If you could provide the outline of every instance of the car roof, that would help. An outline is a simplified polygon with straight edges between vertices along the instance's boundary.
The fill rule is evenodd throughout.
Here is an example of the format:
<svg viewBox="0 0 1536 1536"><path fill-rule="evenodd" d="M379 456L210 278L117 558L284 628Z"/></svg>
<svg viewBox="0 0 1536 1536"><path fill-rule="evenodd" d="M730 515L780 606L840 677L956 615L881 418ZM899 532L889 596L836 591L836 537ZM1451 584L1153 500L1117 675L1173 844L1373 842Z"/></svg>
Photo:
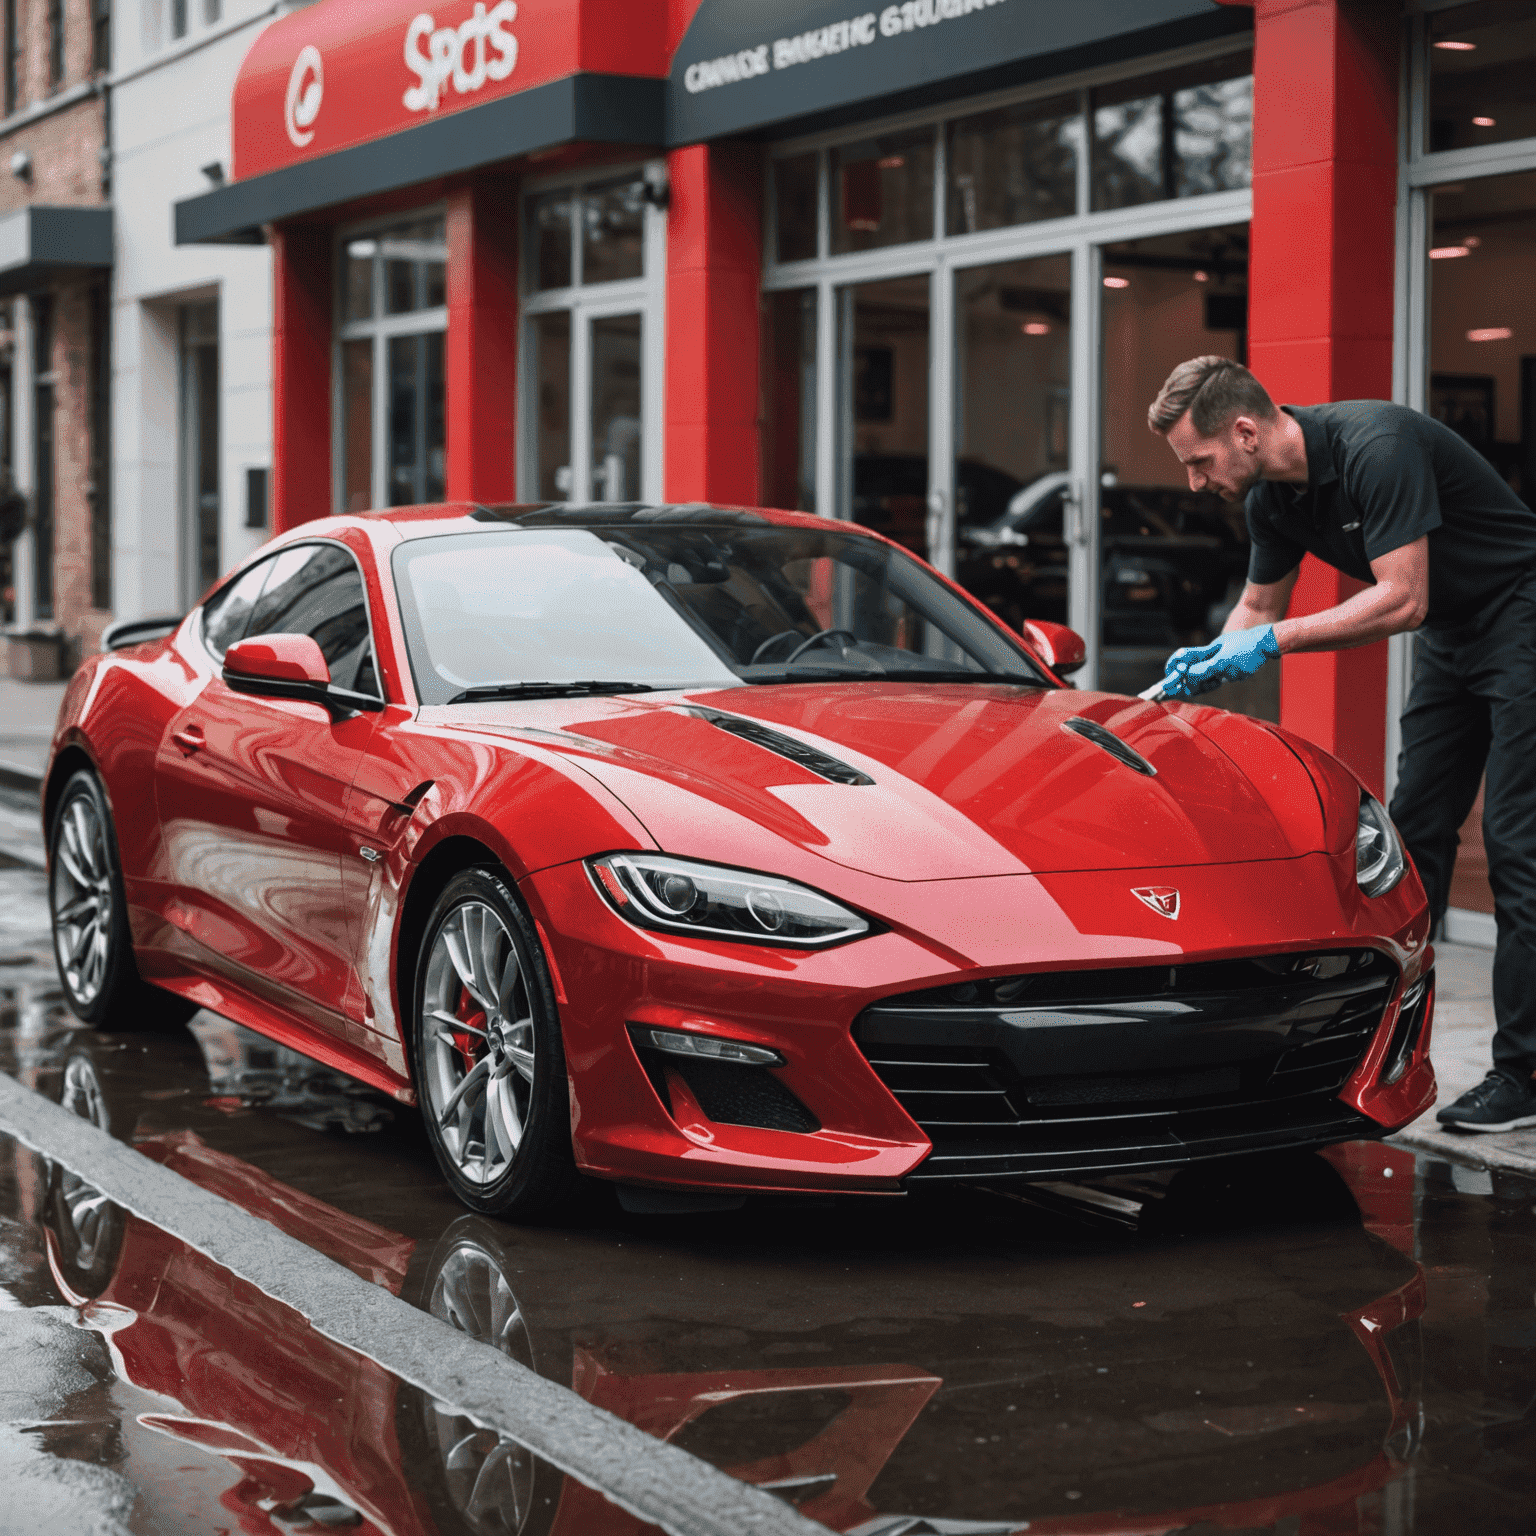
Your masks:
<svg viewBox="0 0 1536 1536"><path fill-rule="evenodd" d="M491 503L456 502L391 508L351 515L338 521L369 525L388 523L403 538L475 531L499 526L592 528L696 525L719 526L797 526L825 529L829 520L812 514L777 509L702 502L660 503L553 502ZM863 533L856 525L840 523L838 528Z"/></svg>

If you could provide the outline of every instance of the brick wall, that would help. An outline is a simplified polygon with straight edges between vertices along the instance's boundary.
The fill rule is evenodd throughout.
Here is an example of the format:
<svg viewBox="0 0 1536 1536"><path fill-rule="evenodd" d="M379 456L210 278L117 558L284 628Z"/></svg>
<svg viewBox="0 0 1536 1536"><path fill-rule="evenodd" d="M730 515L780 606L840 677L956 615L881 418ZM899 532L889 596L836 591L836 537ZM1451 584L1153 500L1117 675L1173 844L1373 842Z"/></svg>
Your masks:
<svg viewBox="0 0 1536 1536"><path fill-rule="evenodd" d="M90 0L64 0L63 78L51 81L49 5L46 0L16 0L19 58L15 112L0 120L0 216L27 205L99 206L110 198L110 168L103 153L106 142L105 100L95 85ZM111 614L92 605L92 325L91 280L70 278L54 285L54 488L53 623L66 637L66 666L93 650ZM9 168L18 151L30 158L30 176L18 178Z"/></svg>

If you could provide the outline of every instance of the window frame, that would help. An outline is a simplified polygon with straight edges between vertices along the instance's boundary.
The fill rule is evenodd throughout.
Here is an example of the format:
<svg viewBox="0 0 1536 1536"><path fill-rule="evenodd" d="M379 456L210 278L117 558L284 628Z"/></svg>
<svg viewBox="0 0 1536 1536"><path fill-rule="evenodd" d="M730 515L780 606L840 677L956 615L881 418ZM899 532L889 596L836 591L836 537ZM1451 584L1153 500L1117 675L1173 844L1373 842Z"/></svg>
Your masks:
<svg viewBox="0 0 1536 1536"><path fill-rule="evenodd" d="M346 415L344 347L348 341L370 340L372 376L370 475L370 511L388 507L388 344L394 338L443 334L445 349L449 318L447 296L448 260L446 229L444 243L445 288L443 305L392 315L384 313L384 260L373 256L372 293L373 314L366 320L347 320L347 247L352 241L381 233L409 221L440 216L446 223L447 203L437 202L337 228L333 253L334 283L332 353L332 510L338 515L346 515ZM445 356L444 426L446 439L448 409Z"/></svg>
<svg viewBox="0 0 1536 1536"><path fill-rule="evenodd" d="M276 548L266 548L238 568L197 606L194 630L200 646L217 668L222 669L227 651L221 652L215 650L207 635L206 617L209 604L226 594L234 585L262 564L272 564L285 554L300 548L321 547L340 549L350 558L358 574L363 592L365 617L368 627L369 645L378 692L364 697L377 698L385 704L391 703L386 687L377 640L378 632L366 573L355 551L341 540L321 537L307 537L283 544ZM265 594L265 578L256 602ZM251 638L247 631L239 639ZM291 631L270 631L267 633L287 633Z"/></svg>
<svg viewBox="0 0 1536 1536"><path fill-rule="evenodd" d="M626 179L664 186L665 161L619 162L527 181L519 190L520 298L518 357L518 447L516 471L519 500L541 501L538 480L538 352L536 318L560 310L570 314L568 376L571 488L566 500L573 503L591 501L590 367L592 320L637 314L641 321L641 483L637 500L656 503L664 500L664 437L666 241L667 212L648 199L644 208L642 273L639 277L594 283L582 282L582 221L579 213L571 219L571 285L553 290L534 287L530 210L538 198L552 191L567 191L578 202L587 188Z"/></svg>

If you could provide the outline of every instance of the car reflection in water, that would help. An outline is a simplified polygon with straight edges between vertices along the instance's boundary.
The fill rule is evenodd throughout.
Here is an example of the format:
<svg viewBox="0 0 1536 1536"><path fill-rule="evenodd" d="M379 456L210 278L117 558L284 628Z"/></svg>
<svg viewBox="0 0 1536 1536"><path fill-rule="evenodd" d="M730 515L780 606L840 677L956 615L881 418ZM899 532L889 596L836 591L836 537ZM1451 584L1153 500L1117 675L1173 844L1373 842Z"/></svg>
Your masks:
<svg viewBox="0 0 1536 1536"><path fill-rule="evenodd" d="M1164 1232L1229 1203L1267 1198L1262 1183L1192 1170L1138 1191L1029 1186L1027 1199L1151 1239L1133 1254L1142 1306L1133 1348L1111 1342L1126 1319L1125 1266L1092 1249L1075 1264L1070 1329L1030 1329L1029 1306L975 1324L1004 1340L976 1381L882 1354L879 1335L919 1329L856 1325L838 1335L852 1362L740 1368L742 1328L633 1326L660 1277L634 1268L636 1243L612 1244L602 1292L643 1298L627 1321L587 1322L578 1277L540 1266L526 1235L470 1215L455 1220L429 1248L294 1189L184 1129L137 1138L142 1153L622 1418L784 1498L829 1529L858 1536L1157 1531L1198 1524L1265 1528L1291 1517L1327 1516L1329 1531L1366 1530L1363 1496L1386 1487L1414 1455L1420 1431L1417 1319L1424 1306L1424 1273L1412 1260L1412 1158L1379 1144L1355 1143L1275 1170L1305 1209L1347 1206L1353 1220L1326 1228L1335 1265L1302 1259L1258 1311L1253 1288L1190 1279L1190 1255ZM366 1533L454 1532L477 1536L630 1536L651 1529L505 1439L318 1334L297 1314L55 1166L49 1173L44 1236L54 1281L84 1327L106 1335L120 1377L166 1401L139 1425L228 1466L219 1500L244 1533L347 1528ZM1005 1428L1025 1457L997 1476L994 1450L977 1452L979 1489L1002 1508L920 1516L885 1512L922 1504L925 1483L953 1489L954 1461ZM1118 1456L1127 1459L1126 1511L1010 1512L1049 1456L1048 1479L1111 1488ZM64 1104L106 1128L113 1118L87 1045L68 1056L61 1079ZM1169 1379L1190 1348L1191 1317L1203 1343L1202 1378L1244 1375L1260 1385L1192 1399ZM1196 1507L1151 1508L1134 1475L1149 1443L1160 1462L1155 1487L1185 1491ZM933 1255L908 1254L893 1263L892 1288L920 1286L932 1312ZM1387 1287L1339 1313L1337 1299L1362 1278ZM845 1303L840 1262L823 1283L822 1310ZM1113 1385L1082 1362L1085 1337L1115 1368ZM1067 1413L1098 1418L1097 1433L1058 1436ZM659 1251L668 1280L678 1267L664 1227ZM746 1359L802 1346L764 1344L760 1334ZM1263 1269L1283 1250L1271 1244L1246 1261ZM310 1078L301 1101L314 1114L321 1081ZM715 1308L709 1320L757 1321ZM1070 1409L1051 1385L1073 1389Z"/></svg>

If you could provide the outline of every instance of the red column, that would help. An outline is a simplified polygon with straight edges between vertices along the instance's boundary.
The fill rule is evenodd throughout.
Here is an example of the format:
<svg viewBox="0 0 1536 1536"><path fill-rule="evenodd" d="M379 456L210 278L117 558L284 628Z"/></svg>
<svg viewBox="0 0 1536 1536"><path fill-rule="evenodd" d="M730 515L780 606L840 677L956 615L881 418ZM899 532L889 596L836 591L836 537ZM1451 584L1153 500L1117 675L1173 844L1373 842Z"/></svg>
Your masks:
<svg viewBox="0 0 1536 1536"><path fill-rule="evenodd" d="M1257 0L1252 249L1250 276L1250 364L1277 401L1298 404L1391 396L1400 7L1390 0ZM1288 656L1282 660L1281 723L1336 753L1380 793L1384 768L1387 661L1385 643L1349 651ZM1344 600L1359 585L1309 556L1294 591L1292 614L1315 611Z"/></svg>
<svg viewBox="0 0 1536 1536"><path fill-rule="evenodd" d="M671 196L668 235L665 440L665 495L672 501L706 500L750 505L759 499L759 295L761 252L761 151L752 145L718 144L678 149L667 158Z"/></svg>
<svg viewBox="0 0 1536 1536"><path fill-rule="evenodd" d="M448 327L445 345L446 425L446 498L490 502L515 500L518 303L517 189L505 181L479 180L449 193L447 212L448 269L447 274Z"/></svg>
<svg viewBox="0 0 1536 1536"><path fill-rule="evenodd" d="M272 530L279 533L332 512L331 385L333 266L331 230L321 226L293 225L273 228L273 421Z"/></svg>

